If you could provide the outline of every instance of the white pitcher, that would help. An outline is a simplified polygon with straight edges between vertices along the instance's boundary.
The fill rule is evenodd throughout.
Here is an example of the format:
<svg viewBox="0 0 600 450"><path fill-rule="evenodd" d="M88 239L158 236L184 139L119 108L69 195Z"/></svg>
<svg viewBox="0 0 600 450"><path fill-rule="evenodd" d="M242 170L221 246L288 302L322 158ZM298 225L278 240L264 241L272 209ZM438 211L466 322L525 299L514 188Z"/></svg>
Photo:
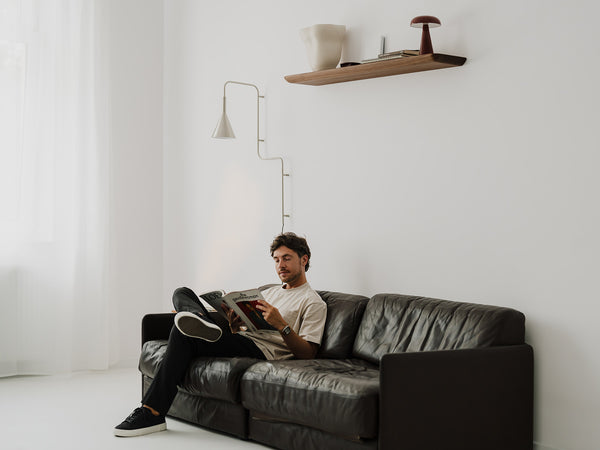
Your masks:
<svg viewBox="0 0 600 450"><path fill-rule="evenodd" d="M299 30L301 37L306 47L309 61L313 71L332 69L336 67L340 61L343 41L345 36L346 28L344 25L323 24L316 24Z"/></svg>

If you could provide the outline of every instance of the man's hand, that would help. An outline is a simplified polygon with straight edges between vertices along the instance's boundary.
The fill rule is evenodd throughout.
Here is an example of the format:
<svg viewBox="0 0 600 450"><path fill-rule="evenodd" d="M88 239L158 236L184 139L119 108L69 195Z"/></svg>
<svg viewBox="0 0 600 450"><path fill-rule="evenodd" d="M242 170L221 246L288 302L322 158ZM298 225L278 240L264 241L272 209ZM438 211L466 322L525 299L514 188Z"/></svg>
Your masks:
<svg viewBox="0 0 600 450"><path fill-rule="evenodd" d="M264 300L258 300L258 305L255 307L261 311L262 311L263 318L271 325L279 331L283 330L287 324L280 314L278 309Z"/></svg>
<svg viewBox="0 0 600 450"><path fill-rule="evenodd" d="M229 324L230 329L232 333L236 333L240 331L241 328L244 324L240 317L236 314L234 310L228 307L224 303L220 306L226 314Z"/></svg>
<svg viewBox="0 0 600 450"><path fill-rule="evenodd" d="M315 357L319 347L317 344L307 341L300 336L292 329L290 333L282 336L285 343L297 359L311 359ZM264 300L259 300L256 308L262 311L264 319L281 333L284 328L288 325L282 317L278 309Z"/></svg>

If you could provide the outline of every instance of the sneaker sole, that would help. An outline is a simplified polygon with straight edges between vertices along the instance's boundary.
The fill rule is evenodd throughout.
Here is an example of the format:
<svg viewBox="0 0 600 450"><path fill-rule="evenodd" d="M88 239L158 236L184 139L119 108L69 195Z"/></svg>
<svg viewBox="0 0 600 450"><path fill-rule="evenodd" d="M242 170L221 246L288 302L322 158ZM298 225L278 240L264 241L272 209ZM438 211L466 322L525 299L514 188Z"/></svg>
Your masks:
<svg viewBox="0 0 600 450"><path fill-rule="evenodd" d="M200 319L194 314L185 312L177 313L175 320L175 324L181 333L189 337L202 339L211 342L218 341L222 334L222 330L215 325L214 327L210 326Z"/></svg>
<svg viewBox="0 0 600 450"><path fill-rule="evenodd" d="M152 426L143 428L129 430L119 429L114 429L114 435L118 437L132 437L139 436L162 431L166 430L166 423L163 423Z"/></svg>

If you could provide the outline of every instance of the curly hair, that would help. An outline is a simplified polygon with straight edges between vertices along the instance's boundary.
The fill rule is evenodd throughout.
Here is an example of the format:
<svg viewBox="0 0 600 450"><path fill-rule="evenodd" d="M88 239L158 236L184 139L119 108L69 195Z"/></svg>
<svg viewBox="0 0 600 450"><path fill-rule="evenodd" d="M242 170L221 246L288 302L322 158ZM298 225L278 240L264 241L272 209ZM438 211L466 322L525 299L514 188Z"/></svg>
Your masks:
<svg viewBox="0 0 600 450"><path fill-rule="evenodd" d="M297 253L301 259L305 254L309 257L305 266L305 271L308 271L311 254L307 241L305 238L299 236L292 232L285 232L275 237L270 247L271 257L279 247L283 246L287 247Z"/></svg>

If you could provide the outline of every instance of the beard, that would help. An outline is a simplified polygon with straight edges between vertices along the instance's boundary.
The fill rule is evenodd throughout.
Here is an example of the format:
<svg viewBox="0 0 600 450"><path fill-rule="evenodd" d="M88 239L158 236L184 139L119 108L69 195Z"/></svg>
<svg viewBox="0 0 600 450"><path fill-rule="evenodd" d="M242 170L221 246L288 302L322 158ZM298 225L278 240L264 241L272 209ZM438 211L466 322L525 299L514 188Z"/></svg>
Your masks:
<svg viewBox="0 0 600 450"><path fill-rule="evenodd" d="M287 271L289 272L280 273L278 274L281 281L284 283L293 285L299 279L301 275L299 272L295 272Z"/></svg>

